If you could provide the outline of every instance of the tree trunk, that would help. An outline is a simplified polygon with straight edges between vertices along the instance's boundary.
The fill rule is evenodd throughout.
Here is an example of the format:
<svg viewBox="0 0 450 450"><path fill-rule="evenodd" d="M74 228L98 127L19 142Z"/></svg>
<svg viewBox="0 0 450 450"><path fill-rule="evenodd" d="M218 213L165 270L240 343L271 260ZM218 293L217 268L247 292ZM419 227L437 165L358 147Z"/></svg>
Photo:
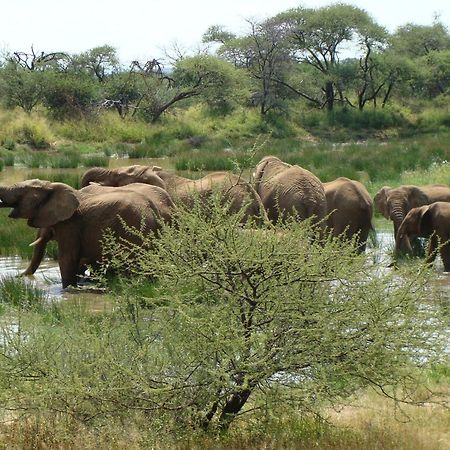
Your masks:
<svg viewBox="0 0 450 450"><path fill-rule="evenodd" d="M242 408L248 399L251 393L251 389L244 389L244 390L234 393L228 401L222 410L219 420L220 427L223 431L227 430L231 422L237 413L239 413Z"/></svg>
<svg viewBox="0 0 450 450"><path fill-rule="evenodd" d="M328 111L332 111L334 107L334 102L335 98L334 93L334 88L333 83L332 81L328 81L325 86L326 102Z"/></svg>

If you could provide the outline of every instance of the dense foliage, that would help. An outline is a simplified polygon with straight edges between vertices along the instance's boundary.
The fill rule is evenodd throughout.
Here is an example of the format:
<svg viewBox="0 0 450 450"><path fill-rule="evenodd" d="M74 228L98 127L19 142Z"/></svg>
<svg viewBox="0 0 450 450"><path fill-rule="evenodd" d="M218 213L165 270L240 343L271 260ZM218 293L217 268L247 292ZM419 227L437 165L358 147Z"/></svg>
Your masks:
<svg viewBox="0 0 450 450"><path fill-rule="evenodd" d="M177 213L176 226L164 228L159 240L147 235L144 245L138 247L108 237L105 248L109 265L128 275L114 288L115 304L111 312L96 315L83 313L77 307L50 305L42 312L42 300L32 304L26 297L22 305L12 294L3 295L1 289L11 292L13 285L0 286L4 309L10 319L0 325L0 400L8 408L25 412L39 411L43 414L66 414L89 425L97 426L112 418L125 420L137 412L144 412L146 427L168 431L176 429L227 429L240 414L263 416L275 408L293 408L307 415L339 402L366 386L399 401L411 402L419 379L419 371L445 358L445 321L438 299L429 286L427 269L417 265L390 274L355 253L353 247L334 241L320 242L308 223L256 229L240 225L240 215L228 215L218 201L206 208L199 206ZM420 401L433 401L432 392L427 392ZM130 265L130 253L137 263Z"/></svg>
<svg viewBox="0 0 450 450"><path fill-rule="evenodd" d="M121 117L138 116L153 123L165 112L180 102L203 101L215 112L226 113L238 104L258 108L262 116L271 111L289 111L293 103L300 102L314 108L324 108L332 111L339 107L363 110L369 105L383 108L394 99L428 100L447 96L450 82L450 33L438 19L431 25L407 24L390 33L363 10L351 5L340 3L319 8L294 8L259 22L248 21L248 34L236 35L217 25L212 26L204 33L203 40L208 46L194 55L179 54L172 57L168 66L155 58L145 62L133 61L128 68L121 65L114 48L106 45L73 55L62 52L36 52L32 46L31 52L17 51L4 56L0 69L0 97L5 107L22 107L27 113L40 105L45 106L52 115L59 118L84 115L100 108L113 108Z"/></svg>

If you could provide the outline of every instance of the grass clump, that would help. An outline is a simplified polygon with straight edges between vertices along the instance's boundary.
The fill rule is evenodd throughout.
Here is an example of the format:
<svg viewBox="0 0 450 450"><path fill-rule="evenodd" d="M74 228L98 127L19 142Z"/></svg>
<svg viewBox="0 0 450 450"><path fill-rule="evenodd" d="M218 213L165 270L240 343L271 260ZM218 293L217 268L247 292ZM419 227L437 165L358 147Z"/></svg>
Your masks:
<svg viewBox="0 0 450 450"><path fill-rule="evenodd" d="M25 144L35 149L47 149L55 139L53 132L51 131L49 123L41 117L35 116L27 116L19 115L16 120L12 121L9 125L6 132L9 139L21 144Z"/></svg>
<svg viewBox="0 0 450 450"><path fill-rule="evenodd" d="M96 154L94 155L89 155L83 156L81 160L81 164L85 167L107 167L109 164L109 158L106 156L100 154Z"/></svg>
<svg viewBox="0 0 450 450"><path fill-rule="evenodd" d="M35 240L35 230L28 226L24 220L16 221L8 218L9 211L2 209L4 210L0 210L0 226L1 230L0 237L0 254L3 256L11 256L20 255L24 257L30 257L33 249L28 245Z"/></svg>
<svg viewBox="0 0 450 450"><path fill-rule="evenodd" d="M0 313L4 312L6 307L10 306L24 310L31 310L35 311L43 309L48 299L46 292L38 288L31 283L22 278L12 277L0 277Z"/></svg>

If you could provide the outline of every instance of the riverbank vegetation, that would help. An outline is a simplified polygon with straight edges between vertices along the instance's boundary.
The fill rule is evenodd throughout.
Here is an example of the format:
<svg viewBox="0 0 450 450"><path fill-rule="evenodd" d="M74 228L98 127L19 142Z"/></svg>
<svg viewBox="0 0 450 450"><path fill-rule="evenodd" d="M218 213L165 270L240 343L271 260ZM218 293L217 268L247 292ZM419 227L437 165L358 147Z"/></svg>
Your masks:
<svg viewBox="0 0 450 450"><path fill-rule="evenodd" d="M141 253L137 267L130 267L126 256L141 249L122 247L111 238L108 250L118 274L126 270L128 276L102 281L110 294L111 307L93 313L84 301L56 301L23 279L0 279L0 448L215 448L442 449L448 442L448 354L444 352L448 322L448 291L432 288L436 273L414 259L392 271L372 258L355 255L347 245L334 241L319 249L308 224L252 233L236 225L238 219L221 215L220 208L207 219L195 208L180 215L177 228L166 229L151 255ZM338 4L316 9L298 8L249 25L241 36L214 25L204 32L204 48L195 53L171 56L167 61L151 58L124 67L109 44L72 55L60 49L18 49L0 57L0 182L9 174L64 182L78 189L81 173L90 166L109 166L113 159L135 158L144 163L156 163L194 178L212 170L231 170L249 177L260 157L271 154L310 170L325 182L343 175L363 182L373 196L382 185L450 183L450 34L438 17L431 26L407 24L390 33L358 7ZM0 254L30 257L35 232L24 221L7 219L8 210L0 210ZM376 228L393 228L384 218L375 217ZM47 256L56 256L55 245L50 243Z"/></svg>
<svg viewBox="0 0 450 450"><path fill-rule="evenodd" d="M0 283L2 310L0 352L0 398L3 408L0 442L29 448L45 446L122 448L126 437L129 448L252 448L271 444L281 448L307 448L313 443L320 448L358 448L382 443L393 449L398 444L424 449L426 423L419 432L418 425L432 408L436 431L426 445L438 450L448 416L444 407L448 379L445 350L447 305L441 291L431 288L429 270L421 264L407 265L394 272L383 270L338 241L328 241L323 247L313 238L315 231L307 222L258 231L237 225L240 217L227 215L217 202L207 215L201 206L177 213L176 227L166 227L149 255L147 245L136 248L108 237L106 247L117 273L125 269L127 276L108 284L114 308L92 314L85 304L56 302L26 288L26 281ZM366 425L367 416L351 413L355 399L371 401L372 408L383 408L390 400L404 418L409 413L420 421L415 424L414 440L403 434L409 425L399 426L386 412ZM355 428L342 427L351 414L355 419ZM129 266L129 253L134 253L139 264ZM21 303L13 292L28 292Z"/></svg>
<svg viewBox="0 0 450 450"><path fill-rule="evenodd" d="M115 49L107 45L71 55L60 48L44 51L17 49L6 54L0 59L0 140L2 165L10 165L13 161L33 167L68 167L106 164L105 156L155 157L180 155L179 168L186 168L193 152L219 155L220 164L211 157L192 163L194 169L213 170L230 167L221 154L233 151L239 153L252 146L257 138L270 139L267 152L296 151L314 144L320 148L328 143L385 142L408 139L413 143L418 135L448 132L450 125L449 98L450 74L450 33L437 17L432 25L407 24L390 33L363 10L351 5L337 4L315 9L296 8L258 22L248 22L247 32L237 36L214 24L203 34L204 47L196 53L169 55L168 64L154 58L144 61L134 61L127 67L120 62ZM438 160L446 159L449 149L445 146L427 150ZM27 149L49 152L53 157L35 156L25 157L20 153ZM404 152L419 160L417 164L423 168L423 157L407 146ZM415 169L406 163L391 170ZM392 147L390 153L397 154L397 148Z"/></svg>

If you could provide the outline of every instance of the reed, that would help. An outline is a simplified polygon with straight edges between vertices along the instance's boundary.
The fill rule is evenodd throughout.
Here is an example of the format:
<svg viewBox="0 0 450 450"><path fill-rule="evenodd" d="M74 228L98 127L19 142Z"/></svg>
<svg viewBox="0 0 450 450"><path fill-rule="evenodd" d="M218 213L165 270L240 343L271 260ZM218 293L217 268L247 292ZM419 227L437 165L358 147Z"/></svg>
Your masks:
<svg viewBox="0 0 450 450"><path fill-rule="evenodd" d="M11 306L23 310L43 311L48 298L47 292L35 286L30 282L22 278L12 277L0 277L0 314L5 311L7 306Z"/></svg>

